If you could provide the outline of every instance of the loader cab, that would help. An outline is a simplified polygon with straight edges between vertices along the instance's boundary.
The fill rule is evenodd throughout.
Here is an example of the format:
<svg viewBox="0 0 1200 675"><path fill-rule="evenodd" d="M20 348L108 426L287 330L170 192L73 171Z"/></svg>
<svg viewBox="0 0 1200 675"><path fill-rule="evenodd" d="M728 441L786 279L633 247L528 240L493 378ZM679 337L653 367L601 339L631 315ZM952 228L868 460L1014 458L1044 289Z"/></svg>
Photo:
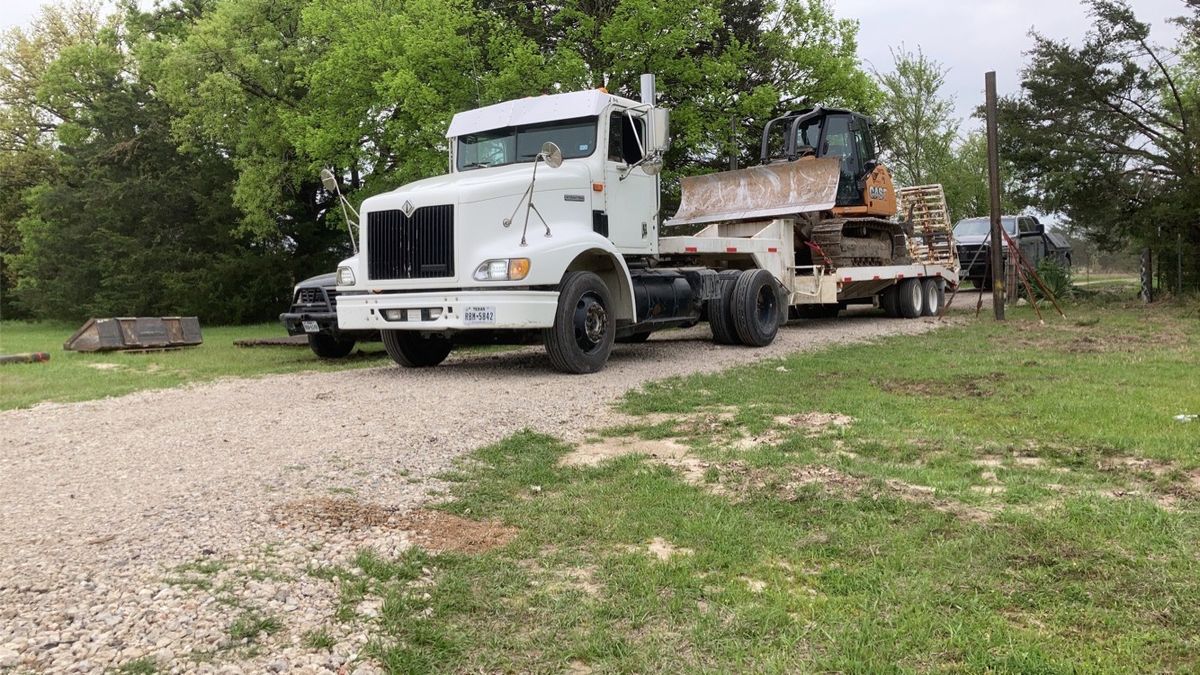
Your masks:
<svg viewBox="0 0 1200 675"><path fill-rule="evenodd" d="M807 157L838 157L842 166L836 201L837 206L853 206L864 204L862 181L878 164L870 120L865 116L849 110L818 107L790 112L769 122L764 129L761 148L761 159L763 164L794 161Z"/></svg>

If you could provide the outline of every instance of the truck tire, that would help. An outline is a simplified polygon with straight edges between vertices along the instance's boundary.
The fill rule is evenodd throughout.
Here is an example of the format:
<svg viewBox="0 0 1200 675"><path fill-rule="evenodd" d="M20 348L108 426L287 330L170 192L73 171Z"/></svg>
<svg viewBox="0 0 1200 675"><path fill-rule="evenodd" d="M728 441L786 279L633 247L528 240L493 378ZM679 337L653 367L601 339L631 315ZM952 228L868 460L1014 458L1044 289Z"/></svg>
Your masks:
<svg viewBox="0 0 1200 675"><path fill-rule="evenodd" d="M897 286L891 286L881 293L879 297L880 306L883 310L886 316L892 318L898 318L901 316L899 308L898 290Z"/></svg>
<svg viewBox="0 0 1200 675"><path fill-rule="evenodd" d="M324 334L311 334L307 336L310 349L317 357L324 359L339 359L348 356L354 349L356 342L352 339L346 339Z"/></svg>
<svg viewBox="0 0 1200 675"><path fill-rule="evenodd" d="M553 368L562 372L574 374L594 373L604 368L615 341L615 320L610 292L601 278L592 272L575 271L566 273L560 286L558 305L553 326L543 330L543 342Z"/></svg>
<svg viewBox="0 0 1200 675"><path fill-rule="evenodd" d="M709 301L707 307L708 322L712 331L714 344L733 345L741 343L734 325L732 310L732 299L735 285L742 272L741 270L726 270L719 273L719 290L718 297Z"/></svg>
<svg viewBox="0 0 1200 675"><path fill-rule="evenodd" d="M731 308L736 332L741 342L747 346L762 347L770 344L776 337L780 322L779 314L782 310L774 276L765 269L745 270L738 278L733 289Z"/></svg>
<svg viewBox="0 0 1200 675"><path fill-rule="evenodd" d="M922 283L923 299L922 316L937 316L943 307L944 301L944 288L940 279L925 279Z"/></svg>
<svg viewBox="0 0 1200 675"><path fill-rule="evenodd" d="M381 330L382 341L389 356L398 364L405 367L416 368L436 366L446 359L452 349L452 344L447 338L440 336L423 336L420 332L404 330Z"/></svg>
<svg viewBox="0 0 1200 675"><path fill-rule="evenodd" d="M905 279L897 286L897 303L901 316L910 319L921 317L924 306L924 298L923 285L919 279Z"/></svg>

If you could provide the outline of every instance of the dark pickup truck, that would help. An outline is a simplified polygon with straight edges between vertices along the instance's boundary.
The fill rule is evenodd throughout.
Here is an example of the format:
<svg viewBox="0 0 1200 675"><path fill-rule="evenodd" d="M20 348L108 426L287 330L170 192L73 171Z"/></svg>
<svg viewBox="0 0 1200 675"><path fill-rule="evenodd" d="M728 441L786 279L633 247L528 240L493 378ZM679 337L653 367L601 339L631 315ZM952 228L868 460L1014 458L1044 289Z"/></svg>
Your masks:
<svg viewBox="0 0 1200 675"><path fill-rule="evenodd" d="M1002 227L1018 244L1022 254L1032 266L1037 267L1043 259L1050 259L1069 269L1071 262L1071 245L1062 235L1048 231L1034 216L1003 216L1001 220ZM971 280L976 288L990 288L992 279L990 253L990 220L987 216L960 220L953 229L957 248L960 267L960 278ZM1010 253L1005 245L1003 251L1005 258Z"/></svg>
<svg viewBox="0 0 1200 675"><path fill-rule="evenodd" d="M306 335L311 349L318 357L328 359L343 358L352 352L357 342L381 340L378 331L344 331L338 328L336 309L337 296L335 274L329 273L306 279L295 286L290 310L279 316L289 335Z"/></svg>

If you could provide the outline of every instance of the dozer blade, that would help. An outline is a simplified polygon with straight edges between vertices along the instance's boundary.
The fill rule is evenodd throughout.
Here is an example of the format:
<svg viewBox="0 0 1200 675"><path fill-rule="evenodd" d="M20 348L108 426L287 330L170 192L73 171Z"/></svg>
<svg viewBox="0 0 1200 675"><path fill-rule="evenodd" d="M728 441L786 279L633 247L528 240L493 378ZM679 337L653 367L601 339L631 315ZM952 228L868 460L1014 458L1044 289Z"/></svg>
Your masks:
<svg viewBox="0 0 1200 675"><path fill-rule="evenodd" d="M705 175L681 178L682 197L680 207L674 218L667 221L668 225L696 224L726 221L759 219L832 209L835 203L840 171L840 159L831 157L757 166Z"/></svg>

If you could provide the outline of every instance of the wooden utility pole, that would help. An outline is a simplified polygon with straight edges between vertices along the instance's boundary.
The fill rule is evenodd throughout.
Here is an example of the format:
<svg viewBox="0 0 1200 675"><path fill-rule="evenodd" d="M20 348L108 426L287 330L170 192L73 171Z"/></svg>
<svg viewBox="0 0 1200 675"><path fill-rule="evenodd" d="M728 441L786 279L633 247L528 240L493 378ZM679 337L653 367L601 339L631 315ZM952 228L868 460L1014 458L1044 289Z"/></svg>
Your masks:
<svg viewBox="0 0 1200 675"><path fill-rule="evenodd" d="M1004 298L1005 294L1005 271L1003 251L1003 244L1005 240L1002 235L1000 185L998 149L996 77L994 71L990 71L985 74L986 117L986 129L988 160L991 230L990 241L993 305L995 320L1005 320Z"/></svg>

